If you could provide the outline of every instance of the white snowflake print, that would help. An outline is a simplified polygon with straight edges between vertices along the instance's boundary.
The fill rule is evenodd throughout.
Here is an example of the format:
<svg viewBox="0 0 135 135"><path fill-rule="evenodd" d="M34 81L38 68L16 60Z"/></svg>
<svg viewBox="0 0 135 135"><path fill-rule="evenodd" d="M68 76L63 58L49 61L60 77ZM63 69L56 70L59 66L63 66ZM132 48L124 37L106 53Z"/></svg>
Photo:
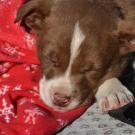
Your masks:
<svg viewBox="0 0 135 135"><path fill-rule="evenodd" d="M37 86L33 86L33 90L38 92L38 87Z"/></svg>
<svg viewBox="0 0 135 135"><path fill-rule="evenodd" d="M8 29L11 27L8 25L4 26Z"/></svg>
<svg viewBox="0 0 135 135"><path fill-rule="evenodd" d="M0 110L0 117L4 117L5 120L8 124L10 121L10 117L12 117L10 116L15 117L15 115L12 111L13 107L12 105L7 105L7 103L5 99L2 99L2 108Z"/></svg>
<svg viewBox="0 0 135 135"><path fill-rule="evenodd" d="M27 43L27 47L30 49L32 49L32 48L34 44L34 38L32 38L32 36L26 33L24 37L24 41Z"/></svg>
<svg viewBox="0 0 135 135"><path fill-rule="evenodd" d="M38 66L33 64L31 66L32 73L36 73L35 72Z"/></svg>
<svg viewBox="0 0 135 135"><path fill-rule="evenodd" d="M2 47L1 45L1 51L2 51L7 54L8 52L8 56L9 55L13 57L20 56L24 56L25 54L17 50L20 48L13 46L12 46L7 42L6 41Z"/></svg>
<svg viewBox="0 0 135 135"><path fill-rule="evenodd" d="M11 5L12 3L12 1L8 1L8 5Z"/></svg>
<svg viewBox="0 0 135 135"><path fill-rule="evenodd" d="M35 97L39 96L39 91L35 90L34 91L34 87L33 90L29 90L30 93L33 94L34 98Z"/></svg>
<svg viewBox="0 0 135 135"><path fill-rule="evenodd" d="M30 66L26 66L25 70L28 71L30 71Z"/></svg>
<svg viewBox="0 0 135 135"><path fill-rule="evenodd" d="M13 89L13 90L18 91L22 89L22 85L20 84L16 85Z"/></svg>
<svg viewBox="0 0 135 135"><path fill-rule="evenodd" d="M68 124L68 122L63 120L59 118L58 120L57 118L57 123L58 121L60 128L59 126L58 130L62 128Z"/></svg>
<svg viewBox="0 0 135 135"><path fill-rule="evenodd" d="M0 132L2 134L0 135L5 135L7 134L3 131Z"/></svg>
<svg viewBox="0 0 135 135"><path fill-rule="evenodd" d="M28 71L32 71L36 70L38 66L33 64L29 65L25 65L25 70Z"/></svg>
<svg viewBox="0 0 135 135"><path fill-rule="evenodd" d="M0 88L0 96L2 96L6 94L9 90L10 86L6 85L2 85Z"/></svg>
<svg viewBox="0 0 135 135"><path fill-rule="evenodd" d="M35 103L35 101L31 99L23 98L19 100L19 104L20 106L28 103L28 104L31 103Z"/></svg>
<svg viewBox="0 0 135 135"><path fill-rule="evenodd" d="M37 69L38 66L34 64L31 64L31 68L33 69Z"/></svg>
<svg viewBox="0 0 135 135"><path fill-rule="evenodd" d="M5 49L4 50L9 53L13 56L16 54L16 48L11 47L10 44L5 42Z"/></svg>
<svg viewBox="0 0 135 135"><path fill-rule="evenodd" d="M19 105L22 105L28 102L30 102L30 100L26 98L23 98L19 100Z"/></svg>
<svg viewBox="0 0 135 135"><path fill-rule="evenodd" d="M6 73L2 75L4 77L2 78L6 78L10 77L10 74Z"/></svg>
<svg viewBox="0 0 135 135"><path fill-rule="evenodd" d="M0 0L0 3L3 3L7 1L8 0Z"/></svg>
<svg viewBox="0 0 135 135"><path fill-rule="evenodd" d="M34 126L36 124L36 120L37 116L44 116L44 113L42 112L37 108L32 108L34 109L26 109L25 111L26 115L25 118L26 116L25 123L32 123Z"/></svg>
<svg viewBox="0 0 135 135"><path fill-rule="evenodd" d="M31 134L29 130L27 128L25 131L26 135L30 135Z"/></svg>

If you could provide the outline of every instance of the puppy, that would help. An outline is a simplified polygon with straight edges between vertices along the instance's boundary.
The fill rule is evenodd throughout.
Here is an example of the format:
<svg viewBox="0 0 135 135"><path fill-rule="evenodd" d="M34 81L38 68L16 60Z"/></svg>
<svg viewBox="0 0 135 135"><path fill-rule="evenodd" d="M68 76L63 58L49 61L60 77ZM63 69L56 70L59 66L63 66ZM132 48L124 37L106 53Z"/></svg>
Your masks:
<svg viewBox="0 0 135 135"><path fill-rule="evenodd" d="M123 85L120 82L117 78L125 67L128 59L127 54L135 50L135 0L70 0L30 0L23 5L18 11L15 22L22 21L22 23L35 32L37 36L37 50L41 65L42 77L40 81L40 94L43 102L55 110L62 111L67 111L75 108L92 100L95 96L102 110L106 112L112 109L115 109L128 103L133 101L133 94Z"/></svg>

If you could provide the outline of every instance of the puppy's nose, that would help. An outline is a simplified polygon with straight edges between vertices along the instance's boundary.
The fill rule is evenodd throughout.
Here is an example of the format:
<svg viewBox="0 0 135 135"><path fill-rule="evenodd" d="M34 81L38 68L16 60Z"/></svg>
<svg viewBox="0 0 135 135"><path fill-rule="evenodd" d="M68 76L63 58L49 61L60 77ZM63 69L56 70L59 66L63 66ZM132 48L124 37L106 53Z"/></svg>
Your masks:
<svg viewBox="0 0 135 135"><path fill-rule="evenodd" d="M53 101L54 105L61 107L65 107L70 103L71 99L71 97L66 95L67 94L55 93L53 97Z"/></svg>

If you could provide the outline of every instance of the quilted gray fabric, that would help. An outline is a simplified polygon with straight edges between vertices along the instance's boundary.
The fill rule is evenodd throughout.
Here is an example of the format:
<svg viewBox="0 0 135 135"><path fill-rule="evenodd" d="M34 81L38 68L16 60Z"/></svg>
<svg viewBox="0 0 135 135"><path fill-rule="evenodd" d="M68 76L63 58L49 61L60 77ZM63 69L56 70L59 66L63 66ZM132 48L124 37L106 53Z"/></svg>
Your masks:
<svg viewBox="0 0 135 135"><path fill-rule="evenodd" d="M97 103L96 103L92 106L78 119L59 133L56 135L135 135L135 127L133 127L122 122L111 117L107 114L103 114L99 109Z"/></svg>

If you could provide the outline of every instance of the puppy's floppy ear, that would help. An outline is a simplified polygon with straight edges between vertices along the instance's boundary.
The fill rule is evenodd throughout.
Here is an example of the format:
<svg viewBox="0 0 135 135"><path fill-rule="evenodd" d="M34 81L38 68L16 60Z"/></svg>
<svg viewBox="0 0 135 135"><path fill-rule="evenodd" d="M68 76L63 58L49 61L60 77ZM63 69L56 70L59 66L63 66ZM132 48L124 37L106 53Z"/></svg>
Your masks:
<svg viewBox="0 0 135 135"><path fill-rule="evenodd" d="M122 18L119 18L117 27L118 26L115 35L116 33L117 38L119 39L120 45L120 53L123 54L127 54L127 53L135 51L135 0L114 0L114 1L116 4L119 11L122 16Z"/></svg>
<svg viewBox="0 0 135 135"><path fill-rule="evenodd" d="M36 33L40 28L41 30L42 25L44 22L45 17L49 15L51 9L52 3L53 5L53 0L31 0L29 1L19 8L18 12L17 13L16 20L15 18L15 23L21 20L22 22L23 23L29 28L34 30Z"/></svg>

